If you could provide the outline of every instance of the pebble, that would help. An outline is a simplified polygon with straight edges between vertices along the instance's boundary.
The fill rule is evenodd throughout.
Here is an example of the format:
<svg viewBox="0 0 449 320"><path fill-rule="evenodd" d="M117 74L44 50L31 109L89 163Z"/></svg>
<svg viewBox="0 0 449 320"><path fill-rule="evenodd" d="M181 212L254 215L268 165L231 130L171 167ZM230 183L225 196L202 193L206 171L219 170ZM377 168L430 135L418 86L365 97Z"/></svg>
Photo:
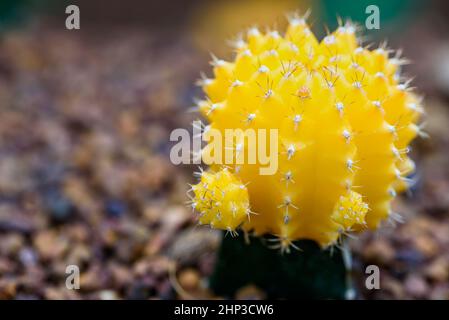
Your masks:
<svg viewBox="0 0 449 320"><path fill-rule="evenodd" d="M429 292L429 286L423 277L420 276L416 274L410 274L406 279L404 285L406 292L414 298L423 298L427 296Z"/></svg>
<svg viewBox="0 0 449 320"><path fill-rule="evenodd" d="M378 264L385 265L391 263L395 256L395 252L392 246L387 240L383 239L375 239L368 243L363 249L362 253L366 261Z"/></svg>
<svg viewBox="0 0 449 320"><path fill-rule="evenodd" d="M16 233L11 233L3 237L2 241L0 243L0 254L5 256L10 255L16 255L24 243L24 239L23 238L20 234Z"/></svg>
<svg viewBox="0 0 449 320"><path fill-rule="evenodd" d="M106 270L103 270L102 266L98 264L95 264L89 268L86 272L82 272L80 276L80 288L87 291L92 291L101 290L109 281L109 276L106 272Z"/></svg>
<svg viewBox="0 0 449 320"><path fill-rule="evenodd" d="M20 250L19 255L19 259L22 264L27 268L36 266L38 261L38 256L34 249L29 247L25 247Z"/></svg>
<svg viewBox="0 0 449 320"><path fill-rule="evenodd" d="M140 276L144 276L150 274L158 278L168 275L169 270L173 263L173 261L163 256L156 257L143 259L137 262L134 266L134 270L135 275Z"/></svg>
<svg viewBox="0 0 449 320"><path fill-rule="evenodd" d="M183 289L189 291L193 291L197 289L200 283L200 275L197 270L190 268L188 269L182 270L179 274L178 279L179 283Z"/></svg>
<svg viewBox="0 0 449 320"><path fill-rule="evenodd" d="M163 208L159 205L149 204L145 206L144 211L144 215L146 219L150 224L154 224L159 222L161 217L163 213Z"/></svg>
<svg viewBox="0 0 449 320"><path fill-rule="evenodd" d="M395 261L408 269L412 269L415 268L425 261L424 258L420 252L412 248L402 248L398 250L397 249L395 256Z"/></svg>
<svg viewBox="0 0 449 320"><path fill-rule="evenodd" d="M432 280L440 283L449 281L449 260L445 257L441 257L439 258L438 258L432 262L425 268L424 273L428 278Z"/></svg>
<svg viewBox="0 0 449 320"><path fill-rule="evenodd" d="M382 274L380 287L382 292L385 293L385 291L390 293L389 298L392 299L404 299L406 296L405 289L402 283L394 278L388 275L383 275Z"/></svg>
<svg viewBox="0 0 449 320"><path fill-rule="evenodd" d="M117 218L121 217L127 211L127 207L125 203L122 201L115 199L108 199L105 204L105 210L106 214L110 217Z"/></svg>
<svg viewBox="0 0 449 320"><path fill-rule="evenodd" d="M152 297L156 296L158 292L157 289L157 282L153 276L148 276L143 278L139 278L128 287L126 297L127 299L138 300L143 300Z"/></svg>
<svg viewBox="0 0 449 320"><path fill-rule="evenodd" d="M4 279L0 279L0 299L12 299L16 297L17 293L17 288L18 284L16 280L15 279L11 279L3 278Z"/></svg>
<svg viewBox="0 0 449 320"><path fill-rule="evenodd" d="M67 264L70 264L80 266L92 260L92 253L90 248L87 244L80 243L68 248L67 257L65 260Z"/></svg>
<svg viewBox="0 0 449 320"><path fill-rule="evenodd" d="M44 259L52 259L61 258L68 248L69 244L67 240L64 236L60 235L54 230L47 230L39 232L34 238L33 241L34 246L36 247L40 257Z"/></svg>
<svg viewBox="0 0 449 320"><path fill-rule="evenodd" d="M414 245L417 250L426 258L430 258L435 256L440 252L438 244L431 236L427 236L421 235L422 236L417 236L414 240Z"/></svg>
<svg viewBox="0 0 449 320"><path fill-rule="evenodd" d="M76 209L74 204L70 200L70 199L63 194L62 191L56 188L50 188L44 195L46 210L50 215L53 220L57 222L66 222L74 214Z"/></svg>
<svg viewBox="0 0 449 320"><path fill-rule="evenodd" d="M449 300L449 286L446 282L445 284L439 284L434 287L431 292L429 296L429 299L436 300Z"/></svg>
<svg viewBox="0 0 449 320"><path fill-rule="evenodd" d="M36 219L33 216L25 215L16 208L9 205L3 204L0 203L0 232L15 232L23 234L29 234L33 232L38 228Z"/></svg>
<svg viewBox="0 0 449 320"><path fill-rule="evenodd" d="M118 288L123 288L129 286L129 285L133 280L133 275L130 269L124 265L123 265L116 263L111 263L109 266L110 271L112 280L115 287Z"/></svg>
<svg viewBox="0 0 449 320"><path fill-rule="evenodd" d="M115 291L111 290L103 290L98 293L99 300L118 300L119 298L119 297Z"/></svg>
<svg viewBox="0 0 449 320"><path fill-rule="evenodd" d="M171 300L176 298L175 292L172 286L172 285L168 279L167 279L165 280L164 280L157 285L158 297L163 300Z"/></svg>
<svg viewBox="0 0 449 320"><path fill-rule="evenodd" d="M13 273L16 268L16 263L10 259L9 259L6 257L1 257L0 255L0 275L2 274L6 274Z"/></svg>
<svg viewBox="0 0 449 320"><path fill-rule="evenodd" d="M266 296L264 292L257 287L253 285L249 285L239 289L236 293L235 298L238 300L261 300L266 299Z"/></svg>
<svg viewBox="0 0 449 320"><path fill-rule="evenodd" d="M191 214L185 206L172 206L167 208L165 212L162 214L160 222L165 232L176 231L191 219Z"/></svg>
<svg viewBox="0 0 449 320"><path fill-rule="evenodd" d="M215 252L218 248L221 238L221 232L216 230L212 230L208 228L201 228L194 228L196 229L189 228L179 234L168 250L168 255L182 265L187 265L196 263L200 257L207 253Z"/></svg>
<svg viewBox="0 0 449 320"><path fill-rule="evenodd" d="M79 295L77 291L78 290L68 290L65 286L63 287L49 287L44 289L44 298L50 300L75 300L80 299Z"/></svg>

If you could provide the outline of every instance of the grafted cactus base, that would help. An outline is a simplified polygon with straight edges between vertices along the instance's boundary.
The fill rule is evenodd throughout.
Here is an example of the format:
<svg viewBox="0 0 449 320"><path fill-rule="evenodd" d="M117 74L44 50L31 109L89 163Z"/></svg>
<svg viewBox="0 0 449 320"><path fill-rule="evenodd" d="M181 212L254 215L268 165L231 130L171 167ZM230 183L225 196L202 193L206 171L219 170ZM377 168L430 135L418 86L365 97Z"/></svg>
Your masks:
<svg viewBox="0 0 449 320"><path fill-rule="evenodd" d="M233 297L237 290L247 285L252 284L264 291L268 298L307 299L345 299L348 289L347 274L342 251L335 247L333 251L321 249L315 241L303 240L293 242L303 251L298 251L292 248L291 252L282 254L279 250L275 250L268 247L271 243L268 238L259 238L251 237L249 244L245 243L245 238L241 235L235 239L229 236L224 237L218 255L215 270L210 279L210 287L216 294L226 297Z"/></svg>

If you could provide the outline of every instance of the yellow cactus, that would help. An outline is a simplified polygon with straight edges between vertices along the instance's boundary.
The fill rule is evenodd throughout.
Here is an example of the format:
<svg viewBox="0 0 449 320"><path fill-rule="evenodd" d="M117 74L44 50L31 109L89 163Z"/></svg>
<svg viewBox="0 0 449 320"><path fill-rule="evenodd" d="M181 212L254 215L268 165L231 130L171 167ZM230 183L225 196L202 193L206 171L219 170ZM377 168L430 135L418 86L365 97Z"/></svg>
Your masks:
<svg viewBox="0 0 449 320"><path fill-rule="evenodd" d="M356 27L350 23L346 23L320 41L315 38L304 18L296 15L290 18L288 28L283 36L275 30L264 33L255 28L250 29L244 38L236 41L234 62L213 59L213 79L203 78L201 83L207 98L199 103L199 110L210 123L209 129L216 129L223 132L227 129L278 129L278 171L273 175L260 175L258 169L261 164L229 164L226 169L216 163L201 175L201 182L192 188L196 196L191 200L200 214L200 223L213 223L213 227L233 231L238 227L256 235L272 234L279 237L283 249L288 248L296 239L313 239L324 247L335 243L342 233L378 228L381 221L395 216L390 203L397 193L407 188L408 181L406 177L414 168L414 163L407 155L409 142L420 132L417 122L422 112L419 98L408 86L408 82L401 83L400 67L405 61L398 56L390 57L390 51L383 46L373 50L361 46L356 36ZM258 214L249 218L249 206ZM244 153L248 146L240 143L240 151Z"/></svg>

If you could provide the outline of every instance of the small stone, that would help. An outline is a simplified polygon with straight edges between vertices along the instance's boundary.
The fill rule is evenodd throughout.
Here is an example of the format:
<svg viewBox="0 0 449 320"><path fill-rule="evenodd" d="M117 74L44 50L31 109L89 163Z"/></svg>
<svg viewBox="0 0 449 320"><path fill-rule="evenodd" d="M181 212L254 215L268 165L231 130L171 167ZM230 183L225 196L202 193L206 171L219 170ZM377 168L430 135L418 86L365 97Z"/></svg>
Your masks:
<svg viewBox="0 0 449 320"><path fill-rule="evenodd" d="M433 257L438 254L439 250L439 248L438 244L431 236L427 236L421 235L422 236L417 236L414 240L414 244L416 248L424 257L428 258Z"/></svg>
<svg viewBox="0 0 449 320"><path fill-rule="evenodd" d="M445 43L435 46L429 56L432 58L428 59L431 72L429 73L433 75L431 81L435 84L437 88L441 90L444 94L449 95L449 46Z"/></svg>
<svg viewBox="0 0 449 320"><path fill-rule="evenodd" d="M378 264L385 265L389 264L394 258L395 252L391 245L387 240L383 239L377 239L372 241L362 250L362 254L367 261Z"/></svg>
<svg viewBox="0 0 449 320"><path fill-rule="evenodd" d="M31 248L29 247L24 247L26 248L21 249L19 253L19 259L22 264L26 267L32 267L36 266L38 259L37 253Z"/></svg>
<svg viewBox="0 0 449 320"><path fill-rule="evenodd" d="M198 264L199 265L199 269L203 275L209 276L212 275L214 269L216 264L216 254L212 252L208 252L200 256Z"/></svg>
<svg viewBox="0 0 449 320"><path fill-rule="evenodd" d="M432 263L425 268L424 273L428 278L434 281L439 282L445 282L449 280L449 261L445 257L441 257L432 262Z"/></svg>
<svg viewBox="0 0 449 320"><path fill-rule="evenodd" d="M37 226L37 220L34 216L26 215L19 211L16 207L5 204L0 204L0 232L15 232L23 234L29 234L36 230Z"/></svg>
<svg viewBox="0 0 449 320"><path fill-rule="evenodd" d="M16 300L40 300L40 297L34 294L31 294L17 293L16 297L15 295L14 298Z"/></svg>
<svg viewBox="0 0 449 320"><path fill-rule="evenodd" d="M159 283L157 286L158 295L161 299L166 300L171 300L176 298L175 292L169 280L168 279Z"/></svg>
<svg viewBox="0 0 449 320"><path fill-rule="evenodd" d="M200 276L197 270L190 268L188 269L182 270L179 275L178 278L179 283L184 290L191 291L197 290L200 282Z"/></svg>
<svg viewBox="0 0 449 320"><path fill-rule="evenodd" d="M58 235L55 231L41 231L34 237L33 242L38 251L40 256L45 259L53 259L61 257L66 251L68 247L68 243L66 238Z"/></svg>
<svg viewBox="0 0 449 320"><path fill-rule="evenodd" d="M105 206L105 211L108 216L114 218L118 218L122 216L127 210L127 208L126 204L122 201L115 199L110 199L106 201Z"/></svg>
<svg viewBox="0 0 449 320"><path fill-rule="evenodd" d="M446 282L445 284L440 284L434 287L431 292L429 298L429 299L434 300L449 300L449 286Z"/></svg>
<svg viewBox="0 0 449 320"><path fill-rule="evenodd" d="M118 294L115 291L111 290L101 290L98 295L100 300L118 300L119 298Z"/></svg>
<svg viewBox="0 0 449 320"><path fill-rule="evenodd" d="M10 279L2 278L4 279L0 279L0 299L2 300L15 298L16 296L17 291L18 283L15 279Z"/></svg>
<svg viewBox="0 0 449 320"><path fill-rule="evenodd" d="M61 190L57 188L50 188L44 195L44 200L46 208L52 219L56 222L64 222L71 218L75 212L75 206L67 196L63 194Z"/></svg>
<svg viewBox="0 0 449 320"><path fill-rule="evenodd" d="M125 266L114 263L110 264L110 268L112 279L113 282L115 287L121 288L127 286L132 282L133 278L130 268Z"/></svg>
<svg viewBox="0 0 449 320"><path fill-rule="evenodd" d="M89 268L89 270L85 272L80 275L80 289L85 290L92 291L100 289L107 284L109 279L109 275L103 270L102 265L96 264Z"/></svg>
<svg viewBox="0 0 449 320"><path fill-rule="evenodd" d="M188 265L196 262L206 253L213 253L218 248L222 234L216 230L212 230L204 228L197 228L195 229L188 229L179 234L168 250L168 255L175 260L181 265Z"/></svg>
<svg viewBox="0 0 449 320"><path fill-rule="evenodd" d="M138 276L144 276L150 274L156 277L162 277L167 275L169 271L173 264L173 262L165 257L159 256L149 259L143 259L137 262L134 266L134 273Z"/></svg>
<svg viewBox="0 0 449 320"><path fill-rule="evenodd" d="M80 299L79 295L77 291L78 290L68 290L65 286L63 287L49 287L44 289L44 298L50 300L73 300Z"/></svg>
<svg viewBox="0 0 449 320"><path fill-rule="evenodd" d="M405 290L403 285L397 280L391 277L391 276L386 275L381 277L381 291L385 292L386 291L391 293L393 299L404 299L405 297Z"/></svg>
<svg viewBox="0 0 449 320"><path fill-rule="evenodd" d="M125 239L117 241L115 248L116 248L116 256L119 261L123 262L130 263L140 256L141 252L143 249L143 245L142 245L135 241L130 239Z"/></svg>
<svg viewBox="0 0 449 320"><path fill-rule="evenodd" d="M103 245L107 247L111 247L111 248L115 247L118 237L118 235L116 231L113 227L107 224L103 224L99 232L100 232L100 237Z"/></svg>
<svg viewBox="0 0 449 320"><path fill-rule="evenodd" d="M406 279L404 285L406 292L410 295L415 298L422 298L426 297L429 291L429 286L425 280L424 279L424 278L419 275L415 274L410 274Z"/></svg>
<svg viewBox="0 0 449 320"><path fill-rule="evenodd" d="M11 260L5 257L0 257L0 275L11 273L16 269L16 264ZM0 278L1 280L1 276Z"/></svg>
<svg viewBox="0 0 449 320"><path fill-rule="evenodd" d="M442 246L449 246L449 221L444 224L441 224L436 227L432 232L437 242Z"/></svg>
<svg viewBox="0 0 449 320"><path fill-rule="evenodd" d="M138 131L139 129L139 122L136 116L133 114L129 112L123 112L120 114L119 121L119 129L121 133L125 136L129 138L133 137Z"/></svg>
<svg viewBox="0 0 449 320"><path fill-rule="evenodd" d="M127 288L126 299L136 300L140 300L147 299L156 295L157 294L156 285L157 287L157 282L154 277L150 276L146 276L145 278L139 279L134 282Z"/></svg>
<svg viewBox="0 0 449 320"><path fill-rule="evenodd" d="M144 254L149 257L157 255L161 250L167 243L169 237L168 233L158 232L151 237L144 249Z"/></svg>
<svg viewBox="0 0 449 320"><path fill-rule="evenodd" d="M144 209L144 215L145 217L151 225L152 224L157 223L160 219L163 213L163 209L161 206L155 205L146 205Z"/></svg>
<svg viewBox="0 0 449 320"><path fill-rule="evenodd" d="M408 248L403 248L405 249L400 249L396 252L395 259L395 263L399 264L408 269L419 266L420 264L424 262L424 258L420 252L414 249Z"/></svg>
<svg viewBox="0 0 449 320"><path fill-rule="evenodd" d="M64 181L63 192L71 202L76 204L77 209L84 214L89 214L95 211L99 211L100 205L90 189L90 187L86 181L82 180L80 177L71 175L67 177ZM87 150L84 147L83 150Z"/></svg>
<svg viewBox="0 0 449 320"><path fill-rule="evenodd" d="M177 230L183 225L191 218L191 214L186 207L182 206L172 206L167 208L166 212L163 213L161 217L161 224L163 229L167 231Z"/></svg>
<svg viewBox="0 0 449 320"><path fill-rule="evenodd" d="M142 165L140 169L140 181L139 185L143 188L148 188L148 190L158 191L162 189L162 187L171 181L171 176L173 173L173 168L171 163L167 162L165 157L159 156L153 156L146 159ZM154 170L155 167L158 170Z"/></svg>
<svg viewBox="0 0 449 320"><path fill-rule="evenodd" d="M68 238L75 242L84 242L88 241L89 237L89 234L88 229L83 225L78 223L76 224L71 224L64 229L64 233L67 234Z"/></svg>
<svg viewBox="0 0 449 320"><path fill-rule="evenodd" d="M80 266L82 264L90 261L92 257L92 255L90 247L84 244L76 244L68 250L67 256L66 260L67 264L72 264Z"/></svg>
<svg viewBox="0 0 449 320"><path fill-rule="evenodd" d="M12 255L16 255L23 245L24 241L22 235L15 233L11 233L4 236L3 236L0 242L0 254L5 256Z"/></svg>
<svg viewBox="0 0 449 320"><path fill-rule="evenodd" d="M261 290L257 287L253 285L249 285L239 289L236 293L235 298L238 300L261 300L266 299L266 294Z"/></svg>

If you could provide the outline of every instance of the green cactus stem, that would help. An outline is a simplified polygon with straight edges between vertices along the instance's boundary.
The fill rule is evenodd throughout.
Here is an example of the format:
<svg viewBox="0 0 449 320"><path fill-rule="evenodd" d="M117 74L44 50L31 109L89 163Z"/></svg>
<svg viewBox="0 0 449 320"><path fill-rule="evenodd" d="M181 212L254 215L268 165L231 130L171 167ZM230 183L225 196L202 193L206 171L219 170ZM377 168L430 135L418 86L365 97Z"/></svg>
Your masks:
<svg viewBox="0 0 449 320"><path fill-rule="evenodd" d="M272 238L266 237L251 237L248 243L242 235L234 239L228 235L223 237L214 272L211 277L209 284L211 289L218 295L226 297L234 297L237 291L244 286L252 284L265 292L268 298L281 299L346 299L352 290L344 251L336 247L324 250L315 241L305 240L294 241L294 245L300 249L283 254L279 251L269 248Z"/></svg>

